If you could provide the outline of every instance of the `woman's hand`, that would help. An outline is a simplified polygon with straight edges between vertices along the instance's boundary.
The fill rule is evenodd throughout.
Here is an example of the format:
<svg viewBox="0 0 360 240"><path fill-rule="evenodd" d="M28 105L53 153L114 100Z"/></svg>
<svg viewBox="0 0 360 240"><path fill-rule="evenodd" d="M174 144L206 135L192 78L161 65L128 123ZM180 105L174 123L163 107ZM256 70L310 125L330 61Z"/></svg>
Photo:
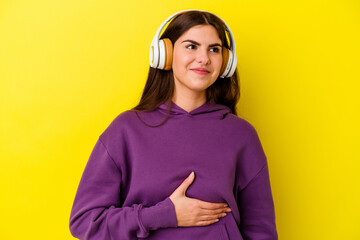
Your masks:
<svg viewBox="0 0 360 240"><path fill-rule="evenodd" d="M185 194L186 191L193 181L195 176L194 172L192 172L175 191L171 194L170 198L174 205L177 219L178 226L200 226L209 225L217 222L220 217L226 216L226 212L230 212L232 209L228 208L226 203L215 203L207 202L192 198L188 198Z"/></svg>

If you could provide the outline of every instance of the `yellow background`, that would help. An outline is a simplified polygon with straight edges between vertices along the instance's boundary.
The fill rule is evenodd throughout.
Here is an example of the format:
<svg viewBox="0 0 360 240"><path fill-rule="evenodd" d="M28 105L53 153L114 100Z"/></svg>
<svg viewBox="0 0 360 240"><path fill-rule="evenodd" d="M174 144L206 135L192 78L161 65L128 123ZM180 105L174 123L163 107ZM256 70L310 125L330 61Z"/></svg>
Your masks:
<svg viewBox="0 0 360 240"><path fill-rule="evenodd" d="M118 114L132 107L139 101L147 76L149 45L159 25L175 11L192 8L207 10L219 15L227 22L235 36L241 85L240 116L251 122L257 130L268 158L279 238L285 240L340 239L351 240L360 239L360 190L359 135L360 1L336 0L270 1L266 0L216 1L185 0L181 1L95 1L4 0L0 2L0 147L0 178L1 184L0 207L0 239L73 239L68 228L71 207L82 172L98 137Z"/></svg>

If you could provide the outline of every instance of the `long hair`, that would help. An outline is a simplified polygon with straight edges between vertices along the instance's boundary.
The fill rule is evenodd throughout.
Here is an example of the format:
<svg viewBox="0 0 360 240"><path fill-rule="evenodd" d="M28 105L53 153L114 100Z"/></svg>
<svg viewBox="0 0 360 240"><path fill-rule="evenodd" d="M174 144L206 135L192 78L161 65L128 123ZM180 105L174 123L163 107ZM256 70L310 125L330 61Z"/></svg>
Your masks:
<svg viewBox="0 0 360 240"><path fill-rule="evenodd" d="M139 104L130 110L137 111L152 111L167 100L171 101L174 93L174 79L172 69L168 70L154 69L156 68L149 67L148 77ZM159 39L165 38L169 38L173 45L182 34L192 27L198 25L211 25L215 28L224 47L229 48L225 31L225 25L220 19L211 13L198 11L189 11L176 16L169 24ZM230 108L233 114L237 115L236 105L240 97L239 78L236 70L231 78L218 78L213 84L206 89L206 101L213 100L215 103L224 105ZM159 126L165 122L168 117L168 113L167 114L163 122L156 126ZM170 103L168 106L168 112L170 111Z"/></svg>

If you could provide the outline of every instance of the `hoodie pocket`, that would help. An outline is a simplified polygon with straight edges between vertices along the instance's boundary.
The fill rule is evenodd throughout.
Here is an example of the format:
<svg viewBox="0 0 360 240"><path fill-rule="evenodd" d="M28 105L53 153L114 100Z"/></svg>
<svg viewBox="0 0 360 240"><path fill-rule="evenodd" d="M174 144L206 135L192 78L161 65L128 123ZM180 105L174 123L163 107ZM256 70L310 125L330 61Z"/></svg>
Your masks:
<svg viewBox="0 0 360 240"><path fill-rule="evenodd" d="M230 240L229 234L225 225L221 223L217 223L205 226L189 227L167 228L162 228L151 232L150 235L145 239L150 240L162 240L166 239L177 240L193 239L200 240Z"/></svg>
<svg viewBox="0 0 360 240"><path fill-rule="evenodd" d="M230 240L227 230L225 225L221 224L217 225L217 226L221 234L221 240Z"/></svg>
<svg viewBox="0 0 360 240"><path fill-rule="evenodd" d="M233 216L232 212L230 212L226 215L228 216L223 217L220 221L219 227L222 227L222 230L221 228L224 238L224 239L239 240L243 240L243 238L241 234L238 226L234 217Z"/></svg>

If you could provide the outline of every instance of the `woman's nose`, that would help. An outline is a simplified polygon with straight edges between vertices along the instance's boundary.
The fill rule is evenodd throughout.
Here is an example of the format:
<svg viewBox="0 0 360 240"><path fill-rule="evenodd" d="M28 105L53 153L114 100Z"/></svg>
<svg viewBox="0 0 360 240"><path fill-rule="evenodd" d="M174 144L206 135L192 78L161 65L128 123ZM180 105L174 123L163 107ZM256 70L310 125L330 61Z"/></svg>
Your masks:
<svg viewBox="0 0 360 240"><path fill-rule="evenodd" d="M208 51L207 50L199 49L197 53L196 58L197 62L205 64L208 64L210 61L210 59L208 55Z"/></svg>

